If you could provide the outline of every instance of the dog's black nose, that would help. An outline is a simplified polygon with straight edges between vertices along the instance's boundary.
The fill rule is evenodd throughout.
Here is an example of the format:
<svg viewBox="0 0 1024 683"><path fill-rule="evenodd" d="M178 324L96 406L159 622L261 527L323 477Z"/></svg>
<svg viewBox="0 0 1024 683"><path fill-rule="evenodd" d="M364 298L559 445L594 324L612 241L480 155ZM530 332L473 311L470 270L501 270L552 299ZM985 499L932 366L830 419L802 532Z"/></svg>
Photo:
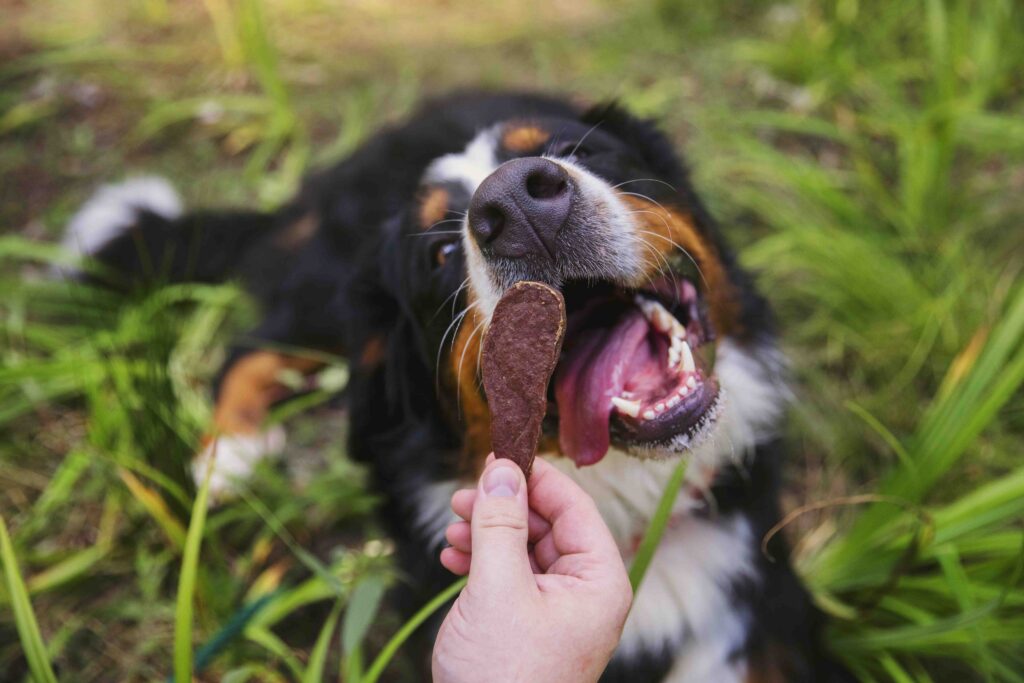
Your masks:
<svg viewBox="0 0 1024 683"><path fill-rule="evenodd" d="M572 203L572 189L567 172L559 164L540 157L530 157L511 160L503 164L482 182L473 196L469 210L469 225L476 240L485 253L511 258L531 256L546 256L553 259L557 235L569 216Z"/></svg>

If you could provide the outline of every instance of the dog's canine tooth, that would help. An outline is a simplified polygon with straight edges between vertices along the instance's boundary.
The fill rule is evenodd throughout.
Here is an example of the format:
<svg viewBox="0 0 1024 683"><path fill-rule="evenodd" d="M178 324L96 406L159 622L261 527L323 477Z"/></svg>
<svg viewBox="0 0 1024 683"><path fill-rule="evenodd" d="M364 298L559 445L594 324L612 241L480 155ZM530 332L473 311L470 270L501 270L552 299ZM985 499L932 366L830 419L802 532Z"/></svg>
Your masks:
<svg viewBox="0 0 1024 683"><path fill-rule="evenodd" d="M640 409L640 402L636 400L631 400L619 397L612 397L611 402L618 412L629 416L635 418L639 415Z"/></svg>
<svg viewBox="0 0 1024 683"><path fill-rule="evenodd" d="M682 344L681 349L682 367L684 372L689 373L693 373L697 370L695 364L691 349L688 343L684 341Z"/></svg>
<svg viewBox="0 0 1024 683"><path fill-rule="evenodd" d="M673 323L675 319L664 307L656 303L653 307L653 312L652 321L656 329L661 332L667 334L671 334L673 327Z"/></svg>

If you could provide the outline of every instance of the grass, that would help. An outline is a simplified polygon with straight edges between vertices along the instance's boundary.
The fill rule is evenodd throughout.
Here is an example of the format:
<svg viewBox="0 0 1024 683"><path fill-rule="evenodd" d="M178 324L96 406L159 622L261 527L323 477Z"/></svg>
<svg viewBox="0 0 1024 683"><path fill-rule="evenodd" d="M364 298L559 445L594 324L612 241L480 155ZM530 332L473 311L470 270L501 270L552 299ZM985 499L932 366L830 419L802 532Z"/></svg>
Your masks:
<svg viewBox="0 0 1024 683"><path fill-rule="evenodd" d="M77 2L38 1L8 8L0 35L0 336L0 515L5 523L0 621L0 669L19 677L81 681L182 679L194 662L200 680L405 680L410 670L398 646L411 632L380 598L393 581L389 542L373 522L374 499L344 452L344 416L325 399L344 377L344 361L333 361L305 414L280 413L292 436L285 465L262 467L243 496L202 516L192 513L198 497L184 466L211 414L206 388L230 337L255 317L249 302L233 285L170 287L125 301L96 290L37 277L67 259L48 243L98 182L140 171L162 173L178 183L190 205L274 205L288 196L306 168L343 156L382 121L403 115L422 95L465 84L569 90L592 98L612 96L659 120L688 153L698 184L777 310L797 394L789 436L796 449L788 476L786 533L794 543L794 560L831 621L829 639L863 681L1024 681L1024 471L1018 458L1024 444L1024 230L1024 44L1024 12L1010 0L916 0L909 2L799 0L777 5L575 0L565 3L369 3L296 0Z"/></svg>

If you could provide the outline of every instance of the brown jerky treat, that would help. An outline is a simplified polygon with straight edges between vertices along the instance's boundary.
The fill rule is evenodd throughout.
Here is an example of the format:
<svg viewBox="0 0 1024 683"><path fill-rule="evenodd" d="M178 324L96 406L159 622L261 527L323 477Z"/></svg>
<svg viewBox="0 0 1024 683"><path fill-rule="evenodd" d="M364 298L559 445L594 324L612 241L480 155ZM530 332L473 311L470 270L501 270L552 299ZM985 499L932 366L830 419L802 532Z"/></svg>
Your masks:
<svg viewBox="0 0 1024 683"><path fill-rule="evenodd" d="M517 463L528 478L531 470L547 405L547 387L558 360L566 327L565 302L560 292L543 283L521 280L507 291L496 306L483 342L482 357L482 378L491 413L491 433L493 448L497 457L509 458Z"/></svg>

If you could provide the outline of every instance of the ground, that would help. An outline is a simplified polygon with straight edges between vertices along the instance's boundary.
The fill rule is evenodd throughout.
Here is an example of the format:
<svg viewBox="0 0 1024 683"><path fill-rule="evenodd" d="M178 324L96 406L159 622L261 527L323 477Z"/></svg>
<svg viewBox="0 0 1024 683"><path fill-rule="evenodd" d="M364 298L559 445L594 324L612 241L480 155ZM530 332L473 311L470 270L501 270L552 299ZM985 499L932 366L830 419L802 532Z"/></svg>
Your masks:
<svg viewBox="0 0 1024 683"><path fill-rule="evenodd" d="M204 525L196 580L186 582L194 494L183 465L209 418L208 383L228 337L253 317L250 303L233 287L170 288L128 301L42 277L61 254L50 246L69 217L99 184L144 172L174 181L189 206L276 205L286 199L305 170L340 158L381 123L401 117L423 96L466 85L565 91L585 102L614 98L659 121L688 157L697 185L775 306L795 381L787 496L797 563L833 623L829 636L864 680L1019 681L1024 665L1024 590L1020 589L1023 504L1024 381L1024 201L1024 16L1014 2L803 0L787 3L582 0L493 3L458 0L135 0L120 3L7 0L0 26L0 354L0 515L13 537L0 598L0 668L14 680L36 663L11 578L19 567L49 658L62 681L153 680L170 675L176 625L195 623L178 641L206 645L253 601L269 594L267 606L208 662L197 649L203 680L316 678L322 664L352 680L401 624L376 598L389 573L388 542L374 526L361 470L344 457L344 413L322 399L345 378L343 358L331 365L308 415L280 414L292 437L286 465L263 467L244 498L212 509ZM345 637L315 645L340 612ZM388 674L401 680L401 655Z"/></svg>

